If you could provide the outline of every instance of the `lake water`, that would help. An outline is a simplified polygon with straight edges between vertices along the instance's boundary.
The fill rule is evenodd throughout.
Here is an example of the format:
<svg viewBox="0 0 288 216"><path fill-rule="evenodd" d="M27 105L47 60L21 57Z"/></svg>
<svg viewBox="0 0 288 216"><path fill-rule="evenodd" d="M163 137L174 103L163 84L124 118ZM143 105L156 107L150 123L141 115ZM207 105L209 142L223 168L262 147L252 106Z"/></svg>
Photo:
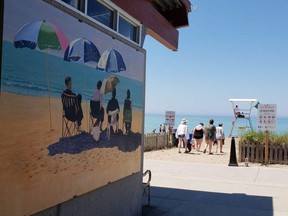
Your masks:
<svg viewBox="0 0 288 216"><path fill-rule="evenodd" d="M232 127L232 122L234 119L232 115L231 117L225 116L201 116L181 115L176 115L175 127L177 127L180 122L182 118L186 118L188 121L188 127L190 132L195 126L201 122L203 122L205 126L208 123L210 119L214 119L214 125L218 125L219 122L223 123L223 127L227 136L228 136L230 131ZM150 133L154 128L158 133L159 129L159 126L165 122L165 115L163 114L157 114L159 115L153 114L146 114L145 117L145 133ZM277 118L277 131L275 131L281 133L285 132L288 132L288 118ZM238 127L241 126L249 126L249 124L247 125L248 121L244 119L238 119L235 125L233 135L238 135ZM253 128L256 129L258 125L257 124L257 117L252 117L251 119Z"/></svg>
<svg viewBox="0 0 288 216"><path fill-rule="evenodd" d="M117 75L120 81L116 86L117 92L117 99L122 106L126 96L126 91L129 87L131 94L131 99L133 102L134 109L142 109L143 99L143 89L144 84L142 82L124 77L118 74L113 73L113 74L100 71L93 67L84 64L73 62L68 62L57 56L51 55L47 53L36 50L32 50L28 48L18 49L14 48L13 43L7 41L3 41L2 86L2 90L18 94L36 96L48 96L47 79L50 83L50 91L51 97L60 98L62 92L65 88L64 80L66 76L71 76L73 85L72 89L76 94L80 93L84 101L92 99L93 94L96 88L96 84L98 80L102 80L111 75ZM107 103L111 97L111 93L104 96L104 103Z"/></svg>

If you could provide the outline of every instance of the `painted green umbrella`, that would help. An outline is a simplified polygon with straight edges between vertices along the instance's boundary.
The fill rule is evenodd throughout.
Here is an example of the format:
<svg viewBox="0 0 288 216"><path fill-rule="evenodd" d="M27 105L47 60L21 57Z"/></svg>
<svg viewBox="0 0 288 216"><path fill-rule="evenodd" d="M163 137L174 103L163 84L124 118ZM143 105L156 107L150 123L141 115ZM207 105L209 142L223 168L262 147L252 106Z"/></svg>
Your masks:
<svg viewBox="0 0 288 216"><path fill-rule="evenodd" d="M51 23L44 20L42 21L30 22L24 25L17 33L15 37L14 44L14 48L27 48L34 49L38 48L46 51L46 66L47 82L47 86L49 102L50 129L52 130L51 104L50 99L50 79L48 71L47 54L47 49L60 50L64 50L68 47L69 43L68 39L60 29Z"/></svg>

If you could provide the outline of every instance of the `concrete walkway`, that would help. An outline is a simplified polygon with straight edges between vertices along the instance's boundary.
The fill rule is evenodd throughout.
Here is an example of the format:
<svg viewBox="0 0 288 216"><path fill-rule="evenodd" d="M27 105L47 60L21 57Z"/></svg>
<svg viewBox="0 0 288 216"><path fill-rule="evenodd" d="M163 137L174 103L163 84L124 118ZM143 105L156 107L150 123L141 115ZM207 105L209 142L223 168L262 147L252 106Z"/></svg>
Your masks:
<svg viewBox="0 0 288 216"><path fill-rule="evenodd" d="M143 198L143 216L161 215L170 216L179 215L183 216L188 215L203 215L212 216L219 215L223 216L227 215L236 216L253 216L257 215L262 216L288 216L288 169L283 169L267 167L230 167L227 165L219 165L184 162L165 161L146 159L144 161L144 170L149 169L152 171L151 206L147 207L144 205L148 199Z"/></svg>

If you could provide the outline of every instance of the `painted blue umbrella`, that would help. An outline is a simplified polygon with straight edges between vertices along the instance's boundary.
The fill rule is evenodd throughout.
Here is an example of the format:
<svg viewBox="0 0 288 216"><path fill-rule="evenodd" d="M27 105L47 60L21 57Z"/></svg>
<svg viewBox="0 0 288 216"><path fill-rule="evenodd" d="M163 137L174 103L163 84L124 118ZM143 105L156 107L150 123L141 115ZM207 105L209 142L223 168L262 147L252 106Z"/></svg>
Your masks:
<svg viewBox="0 0 288 216"><path fill-rule="evenodd" d="M83 63L89 62L93 62L98 63L100 56L99 50L97 48L94 43L89 40L85 38L78 38L74 40L70 43L70 44L65 51L64 58L64 60L69 62L71 61ZM86 90L86 71L85 74L85 80L84 84ZM89 124L88 122L89 116L87 119L87 128L89 128ZM88 106L86 101L86 108L88 114Z"/></svg>
<svg viewBox="0 0 288 216"><path fill-rule="evenodd" d="M64 60L67 61L75 61L84 63L87 62L98 62L100 58L100 54L98 49L97 48L94 43L87 39L83 38L79 38L74 40L73 40L67 48L64 55Z"/></svg>
<svg viewBox="0 0 288 216"><path fill-rule="evenodd" d="M97 69L111 73L117 73L126 70L126 66L122 57L120 53L116 50L112 49L108 49L103 52L98 63L97 68Z"/></svg>

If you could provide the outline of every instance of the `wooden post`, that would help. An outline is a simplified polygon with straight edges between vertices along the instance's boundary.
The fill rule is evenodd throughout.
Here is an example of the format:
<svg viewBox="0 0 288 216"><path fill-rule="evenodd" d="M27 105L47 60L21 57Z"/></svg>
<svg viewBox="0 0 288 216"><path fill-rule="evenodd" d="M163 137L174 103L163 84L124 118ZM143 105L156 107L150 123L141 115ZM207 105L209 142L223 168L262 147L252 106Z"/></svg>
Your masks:
<svg viewBox="0 0 288 216"><path fill-rule="evenodd" d="M251 150L251 157L249 158L249 162L250 161L254 163L255 161L255 143L252 143Z"/></svg>
<svg viewBox="0 0 288 216"><path fill-rule="evenodd" d="M269 137L269 132L267 129L265 132L265 164L267 167L268 163L268 151Z"/></svg>
<svg viewBox="0 0 288 216"><path fill-rule="evenodd" d="M260 159L259 161L259 144L257 141L256 146L256 151L255 162L258 163L259 163Z"/></svg>
<svg viewBox="0 0 288 216"><path fill-rule="evenodd" d="M279 147L279 154L278 161L279 159L279 164L283 164L283 146L284 148L283 144L280 144Z"/></svg>
<svg viewBox="0 0 288 216"><path fill-rule="evenodd" d="M287 157L287 146L288 144L286 143L285 142L284 153L284 164L288 164Z"/></svg>

